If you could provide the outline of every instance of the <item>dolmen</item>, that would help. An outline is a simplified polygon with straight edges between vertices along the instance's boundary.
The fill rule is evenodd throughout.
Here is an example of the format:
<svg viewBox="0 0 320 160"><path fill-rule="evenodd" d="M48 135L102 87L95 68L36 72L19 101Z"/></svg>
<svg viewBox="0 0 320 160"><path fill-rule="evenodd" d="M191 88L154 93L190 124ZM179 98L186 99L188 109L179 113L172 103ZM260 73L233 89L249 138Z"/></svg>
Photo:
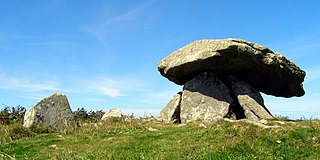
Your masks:
<svg viewBox="0 0 320 160"><path fill-rule="evenodd" d="M256 121L263 119L272 119L273 117L266 107L260 92L270 95L289 98L294 96L299 97L305 94L302 83L304 80L306 73L293 63L283 56L261 45L240 39L231 39L213 40L201 40L195 41L177 50L159 62L157 66L161 75L178 85L183 85L183 91L177 93L160 113L158 119L168 122L185 123L196 120L199 120L205 123L211 123L224 118L237 119L246 119Z"/></svg>

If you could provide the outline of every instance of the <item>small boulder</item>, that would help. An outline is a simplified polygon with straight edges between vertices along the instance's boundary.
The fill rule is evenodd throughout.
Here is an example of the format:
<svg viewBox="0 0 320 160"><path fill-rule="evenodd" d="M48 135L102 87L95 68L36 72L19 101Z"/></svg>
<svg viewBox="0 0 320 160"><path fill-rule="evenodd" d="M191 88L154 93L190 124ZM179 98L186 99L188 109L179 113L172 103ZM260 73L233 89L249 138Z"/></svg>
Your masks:
<svg viewBox="0 0 320 160"><path fill-rule="evenodd" d="M117 117L118 118L123 116L120 109L110 109L106 112L105 113L102 117L101 119L102 121L106 121L107 119L113 117Z"/></svg>
<svg viewBox="0 0 320 160"><path fill-rule="evenodd" d="M150 127L148 127L147 130L151 132L156 132L160 130Z"/></svg>
<svg viewBox="0 0 320 160"><path fill-rule="evenodd" d="M69 128L70 127L74 128L76 127L76 123L73 116L68 100L66 96L62 94L55 93L48 97L41 100L32 107L25 113L23 127L30 127L34 125L43 125L57 129Z"/></svg>
<svg viewBox="0 0 320 160"><path fill-rule="evenodd" d="M231 96L231 92L224 83L213 74L209 72L205 72L200 74L185 84L183 90L181 104L181 119L182 123L184 123L195 120L201 120L205 123L210 123L224 118L228 113L230 106L234 101Z"/></svg>

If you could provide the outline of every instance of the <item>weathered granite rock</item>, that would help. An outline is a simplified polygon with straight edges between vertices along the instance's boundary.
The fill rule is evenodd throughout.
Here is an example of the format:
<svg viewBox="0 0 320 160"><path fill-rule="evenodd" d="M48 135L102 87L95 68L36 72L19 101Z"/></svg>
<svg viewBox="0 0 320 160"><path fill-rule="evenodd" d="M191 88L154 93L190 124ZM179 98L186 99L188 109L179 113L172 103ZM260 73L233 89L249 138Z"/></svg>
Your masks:
<svg viewBox="0 0 320 160"><path fill-rule="evenodd" d="M157 118L157 120L163 121L166 122L181 123L180 112L180 105L182 92L180 92L175 95L174 96L169 102L163 110L162 110Z"/></svg>
<svg viewBox="0 0 320 160"><path fill-rule="evenodd" d="M208 72L205 72L200 74L185 84L183 90L181 104L181 119L182 123L184 123L195 120L203 120L204 123L210 123L216 121L225 117L228 113L230 106L233 102L231 95L231 93L225 84L214 75Z"/></svg>
<svg viewBox="0 0 320 160"><path fill-rule="evenodd" d="M232 76L229 76L227 82L228 80L228 85L235 97L236 97L239 104L242 109L241 109L244 113L245 117L249 120L257 121L260 119L272 119L273 117L264 105L263 99L260 93L254 89L251 85L244 81L239 81L236 77Z"/></svg>
<svg viewBox="0 0 320 160"><path fill-rule="evenodd" d="M43 125L57 129L70 128L70 127L74 128L76 127L76 123L73 116L68 100L66 96L62 94L55 93L55 94L41 100L32 107L25 113L23 126L28 128L34 125Z"/></svg>
<svg viewBox="0 0 320 160"><path fill-rule="evenodd" d="M120 109L110 109L106 112L105 113L102 117L101 120L104 121L108 119L108 118L115 117L122 117L122 114Z"/></svg>
<svg viewBox="0 0 320 160"><path fill-rule="evenodd" d="M240 39L226 39L222 40L199 40L191 43L174 52L170 55L158 63L158 71L165 77L177 84L182 85L192 79L199 74L206 71L210 71L222 78L230 75L234 75L240 79L246 81L257 90L269 95L285 97L300 96L304 95L304 91L302 85L306 73L293 63L280 54L276 53L265 47L255 43L251 43Z"/></svg>

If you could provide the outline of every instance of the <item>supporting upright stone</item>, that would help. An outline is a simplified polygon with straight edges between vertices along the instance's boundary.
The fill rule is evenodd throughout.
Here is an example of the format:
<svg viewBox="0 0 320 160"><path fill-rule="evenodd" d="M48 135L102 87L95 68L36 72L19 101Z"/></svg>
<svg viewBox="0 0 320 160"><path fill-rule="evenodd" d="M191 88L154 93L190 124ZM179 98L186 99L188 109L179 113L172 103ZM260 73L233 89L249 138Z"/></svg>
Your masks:
<svg viewBox="0 0 320 160"><path fill-rule="evenodd" d="M34 125L43 125L57 129L71 128L75 128L76 127L76 123L73 116L68 100L66 96L61 94L56 93L54 94L41 100L32 107L25 113L23 126L28 128Z"/></svg>
<svg viewBox="0 0 320 160"><path fill-rule="evenodd" d="M273 117L264 105L263 99L260 93L254 89L251 85L244 81L239 81L236 77L232 76L229 76L227 81L234 95L237 99L243 111L246 118L250 120L256 121L260 119L272 119Z"/></svg>
<svg viewBox="0 0 320 160"><path fill-rule="evenodd" d="M224 118L228 113L230 106L233 102L231 95L231 93L225 84L213 74L209 72L205 72L200 74L185 84L183 90L181 104L181 119L182 123L184 123L195 120L201 120L205 123L211 123L220 119Z"/></svg>
<svg viewBox="0 0 320 160"><path fill-rule="evenodd" d="M169 102L163 110L162 110L157 118L158 120L166 122L181 123L180 114L180 105L182 92L180 92L175 95L174 96Z"/></svg>

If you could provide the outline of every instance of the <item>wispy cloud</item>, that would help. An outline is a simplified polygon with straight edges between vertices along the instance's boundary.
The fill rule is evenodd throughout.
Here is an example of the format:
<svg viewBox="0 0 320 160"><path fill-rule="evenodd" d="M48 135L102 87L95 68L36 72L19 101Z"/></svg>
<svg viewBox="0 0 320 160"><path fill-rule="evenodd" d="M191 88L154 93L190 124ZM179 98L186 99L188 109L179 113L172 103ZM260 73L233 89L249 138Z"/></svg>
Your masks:
<svg viewBox="0 0 320 160"><path fill-rule="evenodd" d="M305 83L308 83L320 80L320 67L314 67L316 68L309 69L305 72L307 72L306 76L306 80Z"/></svg>
<svg viewBox="0 0 320 160"><path fill-rule="evenodd" d="M54 34L42 36L26 35L13 33L9 31L5 31L0 29L0 46L2 50L5 49L17 49L17 47L39 47L37 46L44 47L51 47L49 46L55 47L59 47L80 46L80 44L72 39L74 38L65 34Z"/></svg>
<svg viewBox="0 0 320 160"><path fill-rule="evenodd" d="M105 23L107 25L111 23L116 23L122 21L134 20L138 15L142 13L145 8L149 6L152 2L153 1L148 1L146 2L141 4L137 6L136 7L129 10L124 13L113 17Z"/></svg>
<svg viewBox="0 0 320 160"><path fill-rule="evenodd" d="M44 41L42 42L27 43L22 45L27 46L61 46L59 47L64 46L78 45L78 43L70 41Z"/></svg>
<svg viewBox="0 0 320 160"><path fill-rule="evenodd" d="M36 100L38 100L43 99L43 98L48 96L48 94L44 93L25 93L25 94L18 96L25 99Z"/></svg>
<svg viewBox="0 0 320 160"><path fill-rule="evenodd" d="M318 98L320 94L316 93L312 93L314 94L306 94L306 95L302 97L286 98L275 97L264 95L263 96L265 100L265 104L270 111L274 114L280 114L284 115L293 116L290 118L301 118L301 115L315 115L319 118L320 111L319 113L318 109L320 106L320 99Z"/></svg>
<svg viewBox="0 0 320 160"><path fill-rule="evenodd" d="M146 91L143 95L143 97L141 97L140 102L151 105L161 107L165 107L165 106L176 93L182 90L180 86L174 86L169 89L169 88L157 91L151 92L153 91Z"/></svg>
<svg viewBox="0 0 320 160"><path fill-rule="evenodd" d="M59 87L59 83L54 81L48 80L43 80L45 79L39 80L29 79L25 77L18 77L7 75L3 73L0 73L0 89L6 92L10 92L12 91L14 92L16 97L21 98L25 100L38 100L43 98L54 92L64 92L62 91L64 90Z"/></svg>
<svg viewBox="0 0 320 160"><path fill-rule="evenodd" d="M130 78L117 78L103 77L99 77L89 80L85 80L88 81L84 83L86 87L86 91L104 95L111 97L117 97L126 96L133 91L139 90L142 86L146 85L144 81L136 79Z"/></svg>
<svg viewBox="0 0 320 160"><path fill-rule="evenodd" d="M318 37L316 37L314 33L309 33L311 34L305 34L288 39L282 39L276 42L271 43L270 45L274 47L271 48L275 51L285 55L285 56L290 58L294 60L297 60L302 57L310 56L310 54L315 54L315 53L318 49L320 47L320 43L319 42Z"/></svg>
<svg viewBox="0 0 320 160"><path fill-rule="evenodd" d="M105 79L102 79L93 83L92 83L88 86L88 90L91 90L97 93L99 93L107 96L114 97L124 96L123 90L120 88L122 88L119 82L115 81L111 79L103 78Z"/></svg>
<svg viewBox="0 0 320 160"><path fill-rule="evenodd" d="M62 90L58 87L58 83L57 82L49 81L40 82L36 82L26 79L16 77L12 77L3 75L0 75L0 88L4 89L21 91L28 92L48 91L57 91Z"/></svg>
<svg viewBox="0 0 320 160"><path fill-rule="evenodd" d="M113 34L118 30L121 28L126 28L130 26L129 22L133 22L137 23L135 20L144 13L144 10L154 1L148 1L141 4L122 13L115 15L111 17L107 17L102 18L99 22L96 22L85 28L86 31L91 35L102 41L112 33Z"/></svg>

